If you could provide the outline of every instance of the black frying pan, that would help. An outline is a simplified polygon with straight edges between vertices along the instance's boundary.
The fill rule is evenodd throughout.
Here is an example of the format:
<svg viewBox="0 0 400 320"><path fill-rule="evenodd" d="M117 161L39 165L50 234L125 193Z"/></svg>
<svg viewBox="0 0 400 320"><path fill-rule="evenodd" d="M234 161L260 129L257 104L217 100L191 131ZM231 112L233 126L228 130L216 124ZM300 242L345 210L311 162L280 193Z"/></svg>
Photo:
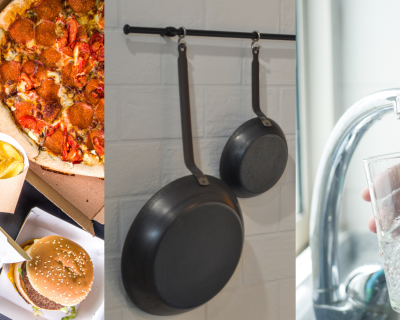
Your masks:
<svg viewBox="0 0 400 320"><path fill-rule="evenodd" d="M234 194L226 184L213 176L205 176L195 164L193 155L187 62L185 42L178 45L179 56L178 64L184 158L186 166L193 174L174 181L157 192L144 206L135 219L128 233L123 249L121 270L124 286L128 295L135 305L146 312L157 315L174 315L189 311L205 303L215 296L227 283L236 269L243 248L244 232L241 210Z"/></svg>
<svg viewBox="0 0 400 320"><path fill-rule="evenodd" d="M244 198L253 197L262 194L274 186L278 181L284 172L288 158L288 151L286 139L282 130L276 122L266 117L260 108L259 77L259 55L260 47L252 47L253 56L252 69L252 107L257 117L246 122L237 129L232 135L227 142L222 153L220 163L220 174L221 178L234 192L237 197Z"/></svg>

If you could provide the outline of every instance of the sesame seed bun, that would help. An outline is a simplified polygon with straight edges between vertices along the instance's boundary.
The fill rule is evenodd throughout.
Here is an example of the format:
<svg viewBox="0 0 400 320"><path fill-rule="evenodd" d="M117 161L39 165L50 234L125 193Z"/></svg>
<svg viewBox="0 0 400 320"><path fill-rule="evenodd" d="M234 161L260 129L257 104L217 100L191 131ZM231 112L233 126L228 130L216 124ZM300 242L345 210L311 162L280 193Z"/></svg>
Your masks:
<svg viewBox="0 0 400 320"><path fill-rule="evenodd" d="M74 242L63 237L52 235L26 243L21 247L25 247L27 252L33 259L24 263L17 264L15 268L15 284L22 297L30 304L44 310L58 310L64 306L73 306L78 304L87 297L93 284L94 272L93 264L88 254L81 246ZM23 278L19 275L18 268L22 268Z"/></svg>

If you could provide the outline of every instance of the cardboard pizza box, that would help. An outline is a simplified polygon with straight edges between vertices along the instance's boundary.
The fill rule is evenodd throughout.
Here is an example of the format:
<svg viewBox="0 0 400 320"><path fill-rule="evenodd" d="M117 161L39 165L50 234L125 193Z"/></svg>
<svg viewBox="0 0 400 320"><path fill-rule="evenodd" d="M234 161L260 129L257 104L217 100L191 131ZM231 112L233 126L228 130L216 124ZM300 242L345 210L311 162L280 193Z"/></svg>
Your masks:
<svg viewBox="0 0 400 320"><path fill-rule="evenodd" d="M0 140L8 143L15 147L24 158L24 170L18 175L12 178L4 179L0 179L0 212L11 213L12 215L15 211L26 176L29 169L29 164L28 157L26 153L22 147L16 140L9 136L5 134L0 132Z"/></svg>
<svg viewBox="0 0 400 320"><path fill-rule="evenodd" d="M44 170L37 164L30 162L30 168L27 175L26 180L58 207L80 225L85 230L94 235L93 225L91 220L95 220L104 225L104 181L98 178L75 175L71 176L52 172Z"/></svg>

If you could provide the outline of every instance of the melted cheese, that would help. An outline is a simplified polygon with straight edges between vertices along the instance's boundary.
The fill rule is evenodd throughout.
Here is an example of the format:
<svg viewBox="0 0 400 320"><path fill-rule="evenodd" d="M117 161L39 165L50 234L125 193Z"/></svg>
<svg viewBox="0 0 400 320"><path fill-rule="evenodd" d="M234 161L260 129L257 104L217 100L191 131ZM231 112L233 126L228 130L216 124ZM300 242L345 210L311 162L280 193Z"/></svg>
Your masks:
<svg viewBox="0 0 400 320"><path fill-rule="evenodd" d="M11 282L17 292L18 292L15 284L15 279L14 275L15 265L17 264L11 264L9 272L7 276L8 278Z"/></svg>
<svg viewBox="0 0 400 320"><path fill-rule="evenodd" d="M18 292L15 284L15 276L14 274L17 263L15 263L10 265L10 269L7 275L7 277L10 281L14 287L17 292ZM33 245L28 245L24 247L24 251L26 251L27 253L28 249ZM33 242L35 243L37 240L37 239Z"/></svg>
<svg viewBox="0 0 400 320"><path fill-rule="evenodd" d="M58 84L60 84L61 80L60 78L60 74L58 72L52 71L47 71L46 76L49 78L53 78L55 83Z"/></svg>
<svg viewBox="0 0 400 320"><path fill-rule="evenodd" d="M66 92L68 92L66 88L65 87L61 85L59 90L58 95L60 98L60 103L61 105L64 109L69 107L73 105L74 103L73 94L69 94Z"/></svg>
<svg viewBox="0 0 400 320"><path fill-rule="evenodd" d="M5 60L14 60L18 55L19 54L15 51L11 49L5 51L4 56Z"/></svg>
<svg viewBox="0 0 400 320"><path fill-rule="evenodd" d="M29 131L28 134L28 136L32 139L37 143L38 143L38 137L31 131Z"/></svg>

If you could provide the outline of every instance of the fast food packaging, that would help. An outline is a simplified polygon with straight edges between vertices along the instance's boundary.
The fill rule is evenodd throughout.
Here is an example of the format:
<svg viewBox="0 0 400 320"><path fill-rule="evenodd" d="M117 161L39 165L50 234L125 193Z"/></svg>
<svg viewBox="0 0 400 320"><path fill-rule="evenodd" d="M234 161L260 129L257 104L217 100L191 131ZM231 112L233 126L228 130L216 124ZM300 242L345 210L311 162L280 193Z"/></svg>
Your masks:
<svg viewBox="0 0 400 320"><path fill-rule="evenodd" d="M13 214L15 210L29 167L29 162L28 157L26 153L22 147L16 140L9 136L5 134L0 132L0 140L8 143L15 147L20 153L24 159L24 168L22 172L18 175L12 178L4 179L0 179L0 212L10 213Z"/></svg>
<svg viewBox="0 0 400 320"><path fill-rule="evenodd" d="M33 238L41 238L50 235L59 235L69 239L77 243L85 249L91 257L95 271L92 289L86 299L76 306L77 315L73 320L99 320L104 319L104 241L91 235L83 230L49 214L41 209L33 208L29 214L15 242L21 244ZM42 311L44 315L35 316L32 306L26 303L20 295L16 291L8 277L10 266L7 261L0 275L0 313L11 319L38 320L38 319L59 320L67 315L61 311ZM5 239L0 232L0 259ZM26 257L19 256L14 251L12 253L18 261L23 261ZM15 243L11 246L15 249Z"/></svg>
<svg viewBox="0 0 400 320"><path fill-rule="evenodd" d="M3 230L0 226L0 273L2 268L6 264L8 264L31 260L31 257Z"/></svg>

